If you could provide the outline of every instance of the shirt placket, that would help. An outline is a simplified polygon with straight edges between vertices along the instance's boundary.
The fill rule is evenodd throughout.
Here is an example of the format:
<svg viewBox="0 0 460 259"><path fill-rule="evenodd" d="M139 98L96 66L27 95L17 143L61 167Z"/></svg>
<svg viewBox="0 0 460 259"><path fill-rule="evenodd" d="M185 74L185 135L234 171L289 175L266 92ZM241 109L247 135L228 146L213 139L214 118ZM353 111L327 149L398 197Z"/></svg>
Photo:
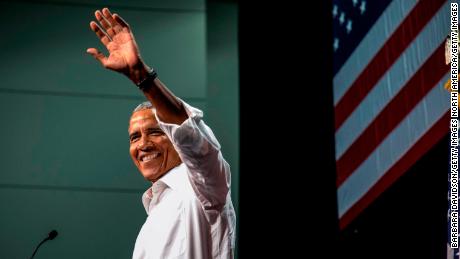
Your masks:
<svg viewBox="0 0 460 259"><path fill-rule="evenodd" d="M161 196L163 192L166 188L166 186L163 182L159 181L158 181L154 183L151 188L152 192L152 199L150 203L150 211L159 203Z"/></svg>

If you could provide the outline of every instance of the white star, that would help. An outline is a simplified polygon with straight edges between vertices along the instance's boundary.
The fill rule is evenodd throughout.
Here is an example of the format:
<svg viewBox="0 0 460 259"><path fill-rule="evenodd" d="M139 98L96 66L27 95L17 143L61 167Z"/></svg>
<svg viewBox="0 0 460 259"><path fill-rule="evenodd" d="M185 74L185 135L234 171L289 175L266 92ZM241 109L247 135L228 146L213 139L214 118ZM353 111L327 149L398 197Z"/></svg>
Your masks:
<svg viewBox="0 0 460 259"><path fill-rule="evenodd" d="M351 32L352 28L352 21L353 20L349 19L346 26L347 34L349 34Z"/></svg>
<svg viewBox="0 0 460 259"><path fill-rule="evenodd" d="M358 2L358 0L352 0L354 8L357 4Z"/></svg>
<svg viewBox="0 0 460 259"><path fill-rule="evenodd" d="M333 13L333 18L335 18L338 14L338 7L339 6L335 5L333 7L332 15Z"/></svg>
<svg viewBox="0 0 460 259"><path fill-rule="evenodd" d="M334 42L333 45L334 51L338 51L337 50L339 47L339 39L338 38L334 38Z"/></svg>
<svg viewBox="0 0 460 259"><path fill-rule="evenodd" d="M346 13L342 12L339 19L340 25L342 25L344 23L345 19L345 14Z"/></svg>
<svg viewBox="0 0 460 259"><path fill-rule="evenodd" d="M365 11L366 9L366 3L367 2L363 1L362 0L360 8L361 12L362 15Z"/></svg>

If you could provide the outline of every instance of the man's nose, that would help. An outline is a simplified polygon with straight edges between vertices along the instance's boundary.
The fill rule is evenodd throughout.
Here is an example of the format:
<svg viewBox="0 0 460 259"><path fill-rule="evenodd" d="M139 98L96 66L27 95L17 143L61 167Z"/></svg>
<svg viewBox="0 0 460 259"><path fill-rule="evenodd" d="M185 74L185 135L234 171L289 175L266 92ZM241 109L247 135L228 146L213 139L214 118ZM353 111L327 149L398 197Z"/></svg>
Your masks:
<svg viewBox="0 0 460 259"><path fill-rule="evenodd" d="M138 149L142 150L148 148L152 146L152 142L151 141L148 137L148 135L142 135L140 139L138 145Z"/></svg>

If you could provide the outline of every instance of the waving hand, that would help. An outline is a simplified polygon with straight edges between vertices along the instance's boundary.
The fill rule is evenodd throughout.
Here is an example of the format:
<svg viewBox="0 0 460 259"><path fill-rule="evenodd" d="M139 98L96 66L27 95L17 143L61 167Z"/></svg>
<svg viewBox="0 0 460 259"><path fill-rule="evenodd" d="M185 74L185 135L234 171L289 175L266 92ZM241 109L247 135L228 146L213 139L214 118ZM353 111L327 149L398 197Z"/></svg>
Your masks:
<svg viewBox="0 0 460 259"><path fill-rule="evenodd" d="M95 13L95 17L99 23L92 21L90 23L90 27L96 34L100 40L107 49L110 55L107 57L96 48L88 48L86 51L99 61L104 67L124 74L130 77L132 77L131 73L135 66L137 66L142 63L140 56L139 49L129 26L118 14L112 14L108 8L104 8L101 13L98 9Z"/></svg>

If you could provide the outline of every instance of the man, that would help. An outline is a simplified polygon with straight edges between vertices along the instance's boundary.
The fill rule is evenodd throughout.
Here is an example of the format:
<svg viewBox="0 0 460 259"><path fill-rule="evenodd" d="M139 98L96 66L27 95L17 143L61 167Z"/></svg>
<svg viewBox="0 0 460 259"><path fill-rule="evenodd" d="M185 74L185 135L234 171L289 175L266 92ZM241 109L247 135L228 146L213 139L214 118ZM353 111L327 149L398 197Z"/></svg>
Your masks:
<svg viewBox="0 0 460 259"><path fill-rule="evenodd" d="M130 155L134 163L146 180L152 182L152 186L144 193L142 200L148 216L137 238L132 258L233 258L235 227L235 215L230 196L230 170L220 151L220 146L212 132L202 121L202 111L192 107L173 95L158 78L155 72L144 63L130 27L119 15L111 13L108 8L94 12L97 22L91 21L90 26L110 53L107 57L95 48L90 48L86 51L95 58L106 68L126 75L144 94L149 102L139 105L132 114L129 126Z"/></svg>

